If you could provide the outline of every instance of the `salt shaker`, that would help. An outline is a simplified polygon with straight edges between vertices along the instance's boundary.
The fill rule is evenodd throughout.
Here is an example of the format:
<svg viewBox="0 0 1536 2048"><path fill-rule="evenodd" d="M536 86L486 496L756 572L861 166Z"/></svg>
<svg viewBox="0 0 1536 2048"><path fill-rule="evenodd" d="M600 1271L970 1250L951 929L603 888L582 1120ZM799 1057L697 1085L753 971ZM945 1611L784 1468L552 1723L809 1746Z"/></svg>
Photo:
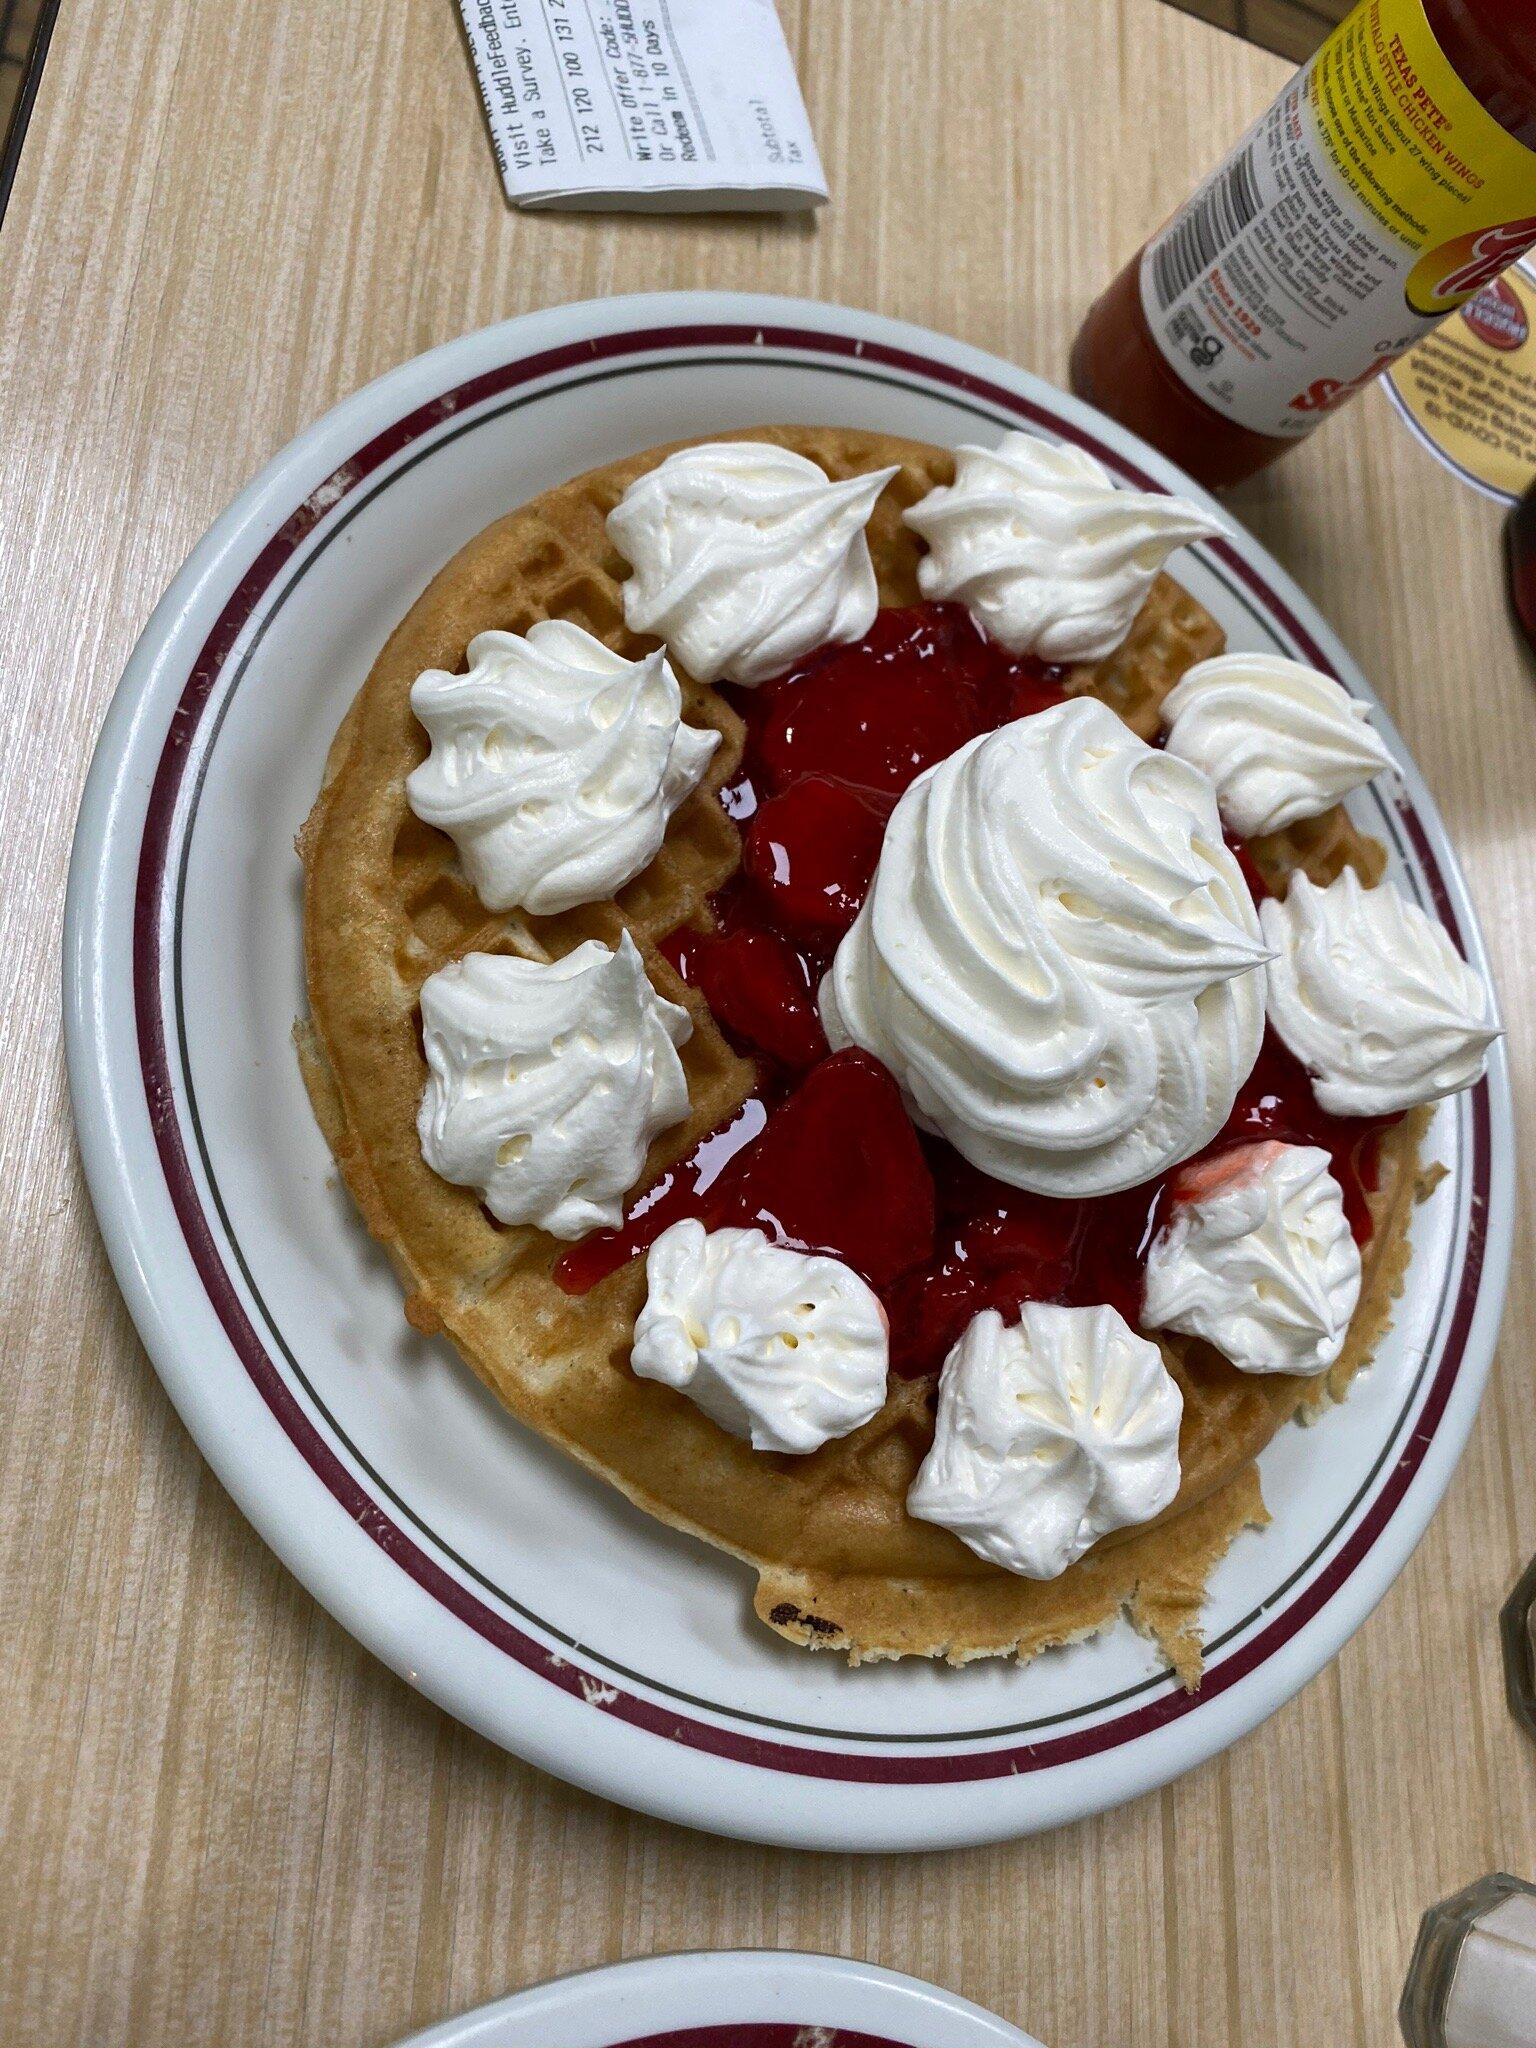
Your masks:
<svg viewBox="0 0 1536 2048"><path fill-rule="evenodd" d="M1536 2048L1536 1887L1505 1873L1492 1873L1431 1908L1423 1918L1398 2013L1407 2048Z"/></svg>

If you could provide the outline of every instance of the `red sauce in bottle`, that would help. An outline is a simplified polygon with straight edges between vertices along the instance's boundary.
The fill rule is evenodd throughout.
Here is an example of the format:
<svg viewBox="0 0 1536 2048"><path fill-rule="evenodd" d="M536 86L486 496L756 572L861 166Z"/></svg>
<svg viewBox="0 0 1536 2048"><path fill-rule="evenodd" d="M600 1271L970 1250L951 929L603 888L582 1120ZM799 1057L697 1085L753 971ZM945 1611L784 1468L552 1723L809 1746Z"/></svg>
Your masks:
<svg viewBox="0 0 1536 2048"><path fill-rule="evenodd" d="M1089 313L1071 356L1071 387L1211 486L1234 483L1270 463L1536 241L1536 0L1363 0L1219 169L1117 277ZM1422 235L1394 227L1373 192L1425 226ZM1346 267L1337 257L1339 207L1355 238ZM1352 188L1349 162L1369 165L1369 175Z"/></svg>

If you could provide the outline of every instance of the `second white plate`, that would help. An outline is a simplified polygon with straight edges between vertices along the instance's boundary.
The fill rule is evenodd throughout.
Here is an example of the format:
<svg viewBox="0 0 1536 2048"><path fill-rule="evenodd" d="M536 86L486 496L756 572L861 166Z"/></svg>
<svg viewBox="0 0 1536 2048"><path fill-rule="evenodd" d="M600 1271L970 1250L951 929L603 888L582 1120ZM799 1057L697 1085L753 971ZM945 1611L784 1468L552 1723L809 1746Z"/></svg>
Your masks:
<svg viewBox="0 0 1536 2048"><path fill-rule="evenodd" d="M508 1997L414 2035L398 2048L1042 2048L1040 2044L986 2011L922 1981L847 1959L770 1951L724 1951L641 1959L556 1980Z"/></svg>

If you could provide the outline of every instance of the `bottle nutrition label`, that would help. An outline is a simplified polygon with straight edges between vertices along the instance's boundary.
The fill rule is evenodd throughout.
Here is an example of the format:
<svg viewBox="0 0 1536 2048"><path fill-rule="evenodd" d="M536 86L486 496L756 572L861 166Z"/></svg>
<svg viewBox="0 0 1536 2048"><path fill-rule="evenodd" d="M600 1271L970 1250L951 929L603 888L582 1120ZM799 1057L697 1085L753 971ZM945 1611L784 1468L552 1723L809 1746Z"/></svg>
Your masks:
<svg viewBox="0 0 1536 2048"><path fill-rule="evenodd" d="M1193 198L1145 248L1140 267L1141 304L1152 336L1183 381L1208 405L1238 425L1267 436L1300 439L1326 412L1382 371L1536 241L1530 194L1536 187L1536 156L1503 128L1464 85L1435 40L1421 0L1371 0L1348 18Z"/></svg>

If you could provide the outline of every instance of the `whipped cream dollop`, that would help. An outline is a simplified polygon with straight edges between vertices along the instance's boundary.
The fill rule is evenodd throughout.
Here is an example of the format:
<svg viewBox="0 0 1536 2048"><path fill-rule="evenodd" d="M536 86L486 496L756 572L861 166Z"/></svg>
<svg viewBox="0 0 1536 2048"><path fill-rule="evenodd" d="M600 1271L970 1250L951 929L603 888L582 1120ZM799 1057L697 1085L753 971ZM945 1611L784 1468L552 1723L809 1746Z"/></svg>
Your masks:
<svg viewBox="0 0 1536 2048"><path fill-rule="evenodd" d="M1219 1131L1258 1055L1263 1029L1263 946L1255 909L1234 857L1224 844L1211 785L1195 769L1144 744L1100 701L1081 697L973 740L913 783L891 817L871 890L820 988L821 1013L833 1047L856 1043L879 1058L900 1082L915 1116L983 1170L1014 1186L1064 1198L1097 1195L1138 1184L1197 1151Z"/></svg>
<svg viewBox="0 0 1536 2048"><path fill-rule="evenodd" d="M960 600L988 635L1017 654L1033 654L1060 664L1104 659L1123 643L1165 559L1180 545L1229 530L1214 512L1168 495L1117 488L1104 467L1084 450L1012 430L993 448L958 446L954 483L936 488L902 515L929 546L917 569L920 588L925 598Z"/></svg>
<svg viewBox="0 0 1536 2048"><path fill-rule="evenodd" d="M656 995L632 938L626 932L616 951L593 939L552 963L475 952L427 977L420 998L428 1079L418 1115L418 1137L426 1164L447 1181L478 1189L491 1213L506 1224L531 1224L567 1241L621 1222L623 1197L640 1175L651 1140L689 1112L688 1084L676 1050L692 1032L688 1012Z"/></svg>
<svg viewBox="0 0 1536 2048"><path fill-rule="evenodd" d="M881 1410L885 1400L888 1363L888 1324L880 1302L860 1276L837 1259L776 1245L759 1229L706 1230L701 1222L685 1219L664 1231L647 1254L648 1297L636 1324L631 1362L638 1376L663 1382L690 1396L722 1429L764 1451L805 1454L862 1426Z"/></svg>
<svg viewBox="0 0 1536 2048"><path fill-rule="evenodd" d="M1443 927L1407 899L1391 881L1366 889L1353 869L1346 867L1327 888L1318 888L1301 872L1292 875L1286 897L1261 906L1262 930L1275 955L1268 968L1268 1014L1281 1039L1312 1075L1315 1098L1333 1116L1369 1116L1395 1113L1469 1087L1484 1075L1488 1048L1501 1033L1490 990L1458 953Z"/></svg>
<svg viewBox="0 0 1536 2048"><path fill-rule="evenodd" d="M1179 1434L1184 1399L1156 1344L1133 1331L1113 1308L1028 1303L1014 1326L990 1309L976 1315L945 1361L940 1381L935 1440L907 1497L910 1514L949 1529L977 1554L1008 1571L1034 1579L1054 1579L1111 1530L1150 1521L1173 1501L1180 1483Z"/></svg>
<svg viewBox="0 0 1536 2048"><path fill-rule="evenodd" d="M1361 1290L1361 1261L1327 1151L1315 1147L1266 1142L1237 1148L1184 1170L1173 1183L1170 1216L1148 1251L1142 1321L1145 1327L1173 1329L1206 1339L1243 1372L1316 1375L1339 1358Z"/></svg>
<svg viewBox="0 0 1536 2048"><path fill-rule="evenodd" d="M550 619L532 625L526 636L488 630L469 642L467 673L426 670L413 685L410 705L431 739L431 755L407 778L407 797L416 816L453 837L469 882L487 908L549 914L612 896L651 862L662 843L670 816L702 777L721 735L683 724L680 687L662 651L632 663L572 622Z"/></svg>
<svg viewBox="0 0 1536 2048"><path fill-rule="evenodd" d="M1230 653L1194 665L1171 691L1161 707L1167 749L1202 770L1214 784L1223 820L1241 837L1273 832L1322 813L1393 762L1385 743L1370 725L1368 707L1323 673L1273 653Z"/></svg>
<svg viewBox="0 0 1536 2048"><path fill-rule="evenodd" d="M864 530L879 494L897 469L887 468L835 483L810 459L770 442L711 443L677 451L633 483L607 518L607 533L634 570L622 587L626 622L633 631L659 635L692 676L703 682L760 683L823 644L858 640L869 630L878 607L877 583Z"/></svg>

